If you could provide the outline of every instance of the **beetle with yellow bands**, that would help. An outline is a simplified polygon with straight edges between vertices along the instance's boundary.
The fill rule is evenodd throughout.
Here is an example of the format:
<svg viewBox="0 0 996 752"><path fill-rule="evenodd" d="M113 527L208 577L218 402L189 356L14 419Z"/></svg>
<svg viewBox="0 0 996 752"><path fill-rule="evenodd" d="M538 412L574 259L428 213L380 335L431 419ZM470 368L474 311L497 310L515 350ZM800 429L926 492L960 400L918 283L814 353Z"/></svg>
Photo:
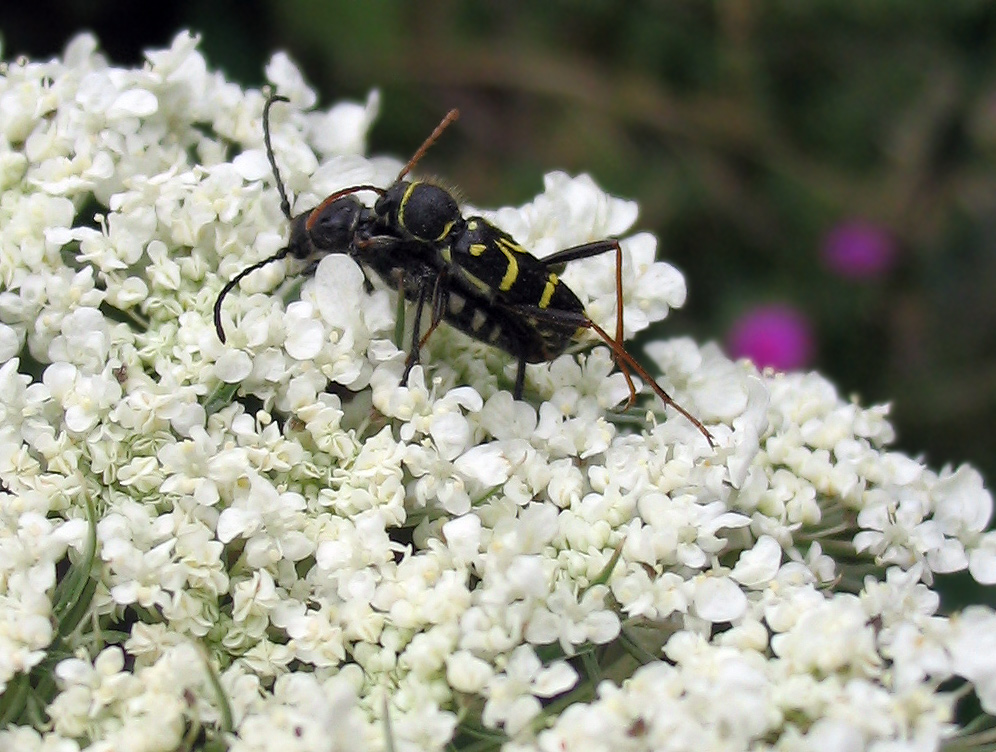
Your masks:
<svg viewBox="0 0 996 752"><path fill-rule="evenodd" d="M416 303L415 322L402 384L419 359L421 348L439 324L445 322L480 341L502 349L518 360L514 389L515 399L522 397L526 364L554 360L587 330L593 331L609 346L630 387L630 403L637 393L629 372L633 371L646 381L661 400L685 416L713 445L713 438L702 423L674 401L622 345L622 246L613 238L565 249L542 260L532 255L505 232L481 216L464 218L452 193L430 182L404 179L432 143L459 114L452 110L410 159L389 188L360 184L334 193L312 209L293 217L270 144L268 122L269 107L283 97L270 97L264 109L264 140L281 198L281 208L292 224L289 244L271 257L243 270L224 286L215 303L215 322L220 340L225 341L221 307L224 297L246 275L268 263L290 256L305 261L327 253L345 253ZM553 271L564 263L615 251L617 312L615 337L611 335L588 317L581 301ZM379 195L372 209L360 203L354 194L369 190ZM426 333L421 333L422 312L428 303L432 319Z"/></svg>

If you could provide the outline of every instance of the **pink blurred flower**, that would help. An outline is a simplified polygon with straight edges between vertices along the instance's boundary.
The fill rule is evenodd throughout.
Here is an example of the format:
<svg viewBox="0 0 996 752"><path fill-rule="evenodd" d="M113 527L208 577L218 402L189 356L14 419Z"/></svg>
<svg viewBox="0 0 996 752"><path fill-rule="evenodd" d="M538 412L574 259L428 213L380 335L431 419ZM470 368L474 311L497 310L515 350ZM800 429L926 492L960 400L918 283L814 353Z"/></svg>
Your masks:
<svg viewBox="0 0 996 752"><path fill-rule="evenodd" d="M857 280L871 280L880 278L890 271L896 260L898 248L895 240L891 233L881 226L862 220L853 220L840 223L832 228L825 236L821 251L821 255L824 265L832 272L842 277Z"/></svg>
<svg viewBox="0 0 996 752"><path fill-rule="evenodd" d="M771 367L781 370L801 369L810 363L813 353L813 336L809 321L798 309L786 304L769 304L756 307L744 313L731 327L727 338L729 353L735 358L747 357L760 368Z"/></svg>

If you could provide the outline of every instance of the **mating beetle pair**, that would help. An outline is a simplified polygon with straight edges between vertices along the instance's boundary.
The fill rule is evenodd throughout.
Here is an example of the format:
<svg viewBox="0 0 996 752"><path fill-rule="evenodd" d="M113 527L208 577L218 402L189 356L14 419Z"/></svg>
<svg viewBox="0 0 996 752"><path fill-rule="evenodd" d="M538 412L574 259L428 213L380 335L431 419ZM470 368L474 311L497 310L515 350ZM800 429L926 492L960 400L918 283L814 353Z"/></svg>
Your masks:
<svg viewBox="0 0 996 752"><path fill-rule="evenodd" d="M224 286L214 305L214 321L220 340L225 341L221 318L222 300L245 276L267 264L290 256L304 261L332 253L346 253L416 304L414 329L402 381L419 361L421 348L438 325L443 321L480 341L502 349L519 359L513 396L522 398L526 363L548 362L561 354L586 328L594 331L607 343L630 388L630 404L637 394L629 370L639 375L666 405L674 407L714 445L712 436L701 422L673 400L623 346L621 248L617 239L607 239L566 249L538 260L506 233L482 217L463 217L453 194L435 184L404 179L438 137L459 116L456 110L450 111L402 169L394 183L386 189L370 185L356 185L332 194L314 208L293 217L271 145L269 115L273 102L288 100L271 94L263 109L264 141L281 200L281 209L292 225L288 245L270 257L243 270ZM570 261L594 256L615 250L616 265L617 323L614 338L588 317L580 300L557 276L553 269ZM372 209L364 205L354 194L368 190L379 195ZM432 317L424 335L421 331L422 313L429 303Z"/></svg>

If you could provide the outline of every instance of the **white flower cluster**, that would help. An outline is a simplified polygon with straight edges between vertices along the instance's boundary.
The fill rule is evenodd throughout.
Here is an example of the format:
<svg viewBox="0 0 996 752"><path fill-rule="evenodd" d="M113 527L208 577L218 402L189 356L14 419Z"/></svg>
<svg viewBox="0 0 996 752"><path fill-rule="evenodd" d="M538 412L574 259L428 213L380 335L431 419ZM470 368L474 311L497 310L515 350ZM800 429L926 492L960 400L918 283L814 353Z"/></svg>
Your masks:
<svg viewBox="0 0 996 752"><path fill-rule="evenodd" d="M219 342L211 318L217 293L240 269L279 250L288 237L262 141L263 92L242 89L209 70L192 35L182 34L138 70L109 67L89 35L76 38L59 61L7 63L0 79L0 477L11 490L0 498L0 715L14 723L0 733L0 750L172 750L205 736L236 750L490 749L539 750L931 749L960 733L953 714L959 697L974 691L986 717L996 714L996 614L983 606L940 616L932 575L967 570L980 584L996 583L996 534L987 531L993 503L977 472L967 466L938 473L885 447L893 438L885 410L847 403L818 375L769 375L684 339L647 348L675 398L708 425L719 446L712 450L693 425L644 395L640 412L617 413L629 390L604 346L528 368L528 401L514 401L506 388L511 358L443 326L403 387L404 352L395 343L396 292L366 288L362 270L347 255L328 255L302 285L280 284L294 265L267 264L224 301L225 344ZM343 186L392 183L401 163L361 156L378 99L310 113L316 98L287 57L275 55L267 79L292 104L273 107L273 148L299 212ZM604 195L589 178L554 173L533 204L488 215L541 257L569 245L625 233L636 219L636 205ZM684 301L684 279L656 255L655 238L640 233L623 240L626 325L637 332ZM563 276L596 321L611 329L616 314L613 257L573 262ZM80 573L77 603L67 603L64 582Z"/></svg>

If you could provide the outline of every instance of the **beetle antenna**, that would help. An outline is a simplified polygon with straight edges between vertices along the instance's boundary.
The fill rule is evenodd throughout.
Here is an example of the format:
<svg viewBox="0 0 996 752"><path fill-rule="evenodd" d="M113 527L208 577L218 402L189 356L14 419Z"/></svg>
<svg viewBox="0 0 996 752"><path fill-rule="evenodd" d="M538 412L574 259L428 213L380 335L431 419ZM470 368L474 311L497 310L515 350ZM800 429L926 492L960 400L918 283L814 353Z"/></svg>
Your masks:
<svg viewBox="0 0 996 752"><path fill-rule="evenodd" d="M271 166L280 198L281 210L287 219L291 219L290 201L280 176L271 142L270 125L270 109L275 102L289 102L289 98L276 94L270 94L265 102L262 113L264 141L268 160Z"/></svg>
<svg viewBox="0 0 996 752"><path fill-rule="evenodd" d="M439 124L418 149L398 175L397 181L401 181L421 159L427 151L441 135L445 129L459 118L459 110L455 108L450 110Z"/></svg>
<svg viewBox="0 0 996 752"><path fill-rule="evenodd" d="M320 204L308 212L308 218L305 223L305 229L310 232L321 213L330 205L341 198L354 193L365 191L375 192L380 196L384 196L387 192L385 189L371 185L357 185L340 190L326 197Z"/></svg>
<svg viewBox="0 0 996 752"><path fill-rule="evenodd" d="M214 320L216 331L221 342L225 344L226 340L221 318L222 304L225 297L241 280L254 271L272 262L285 258L290 252L289 246L281 249L272 256L265 259L244 269L239 273L223 287L215 302L214 311Z"/></svg>

